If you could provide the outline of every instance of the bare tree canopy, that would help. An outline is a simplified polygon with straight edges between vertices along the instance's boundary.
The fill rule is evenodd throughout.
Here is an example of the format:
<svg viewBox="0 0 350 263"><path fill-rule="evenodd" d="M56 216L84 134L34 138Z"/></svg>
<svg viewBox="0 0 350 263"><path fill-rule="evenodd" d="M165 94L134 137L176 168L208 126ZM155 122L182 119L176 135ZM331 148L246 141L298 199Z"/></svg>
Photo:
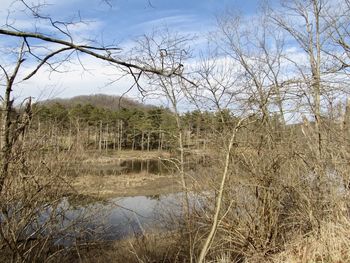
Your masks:
<svg viewBox="0 0 350 263"><path fill-rule="evenodd" d="M203 0L170 2L153 0L126 1L96 0L96 6L110 10L103 15L120 14L105 24L97 26L75 11L53 15L47 1L16 0L10 7L5 23L0 26L0 85L2 89L0 121L0 260L12 262L232 262L350 262L350 89L350 0L287 0L237 3L241 10L230 2ZM31 94L20 103L15 91L39 80L46 86L52 76L73 76L71 90L87 85L77 78L77 68L95 77L100 74L104 76L84 88L90 92L89 96L35 102ZM90 87L100 82L118 91L121 96L96 95ZM125 97L136 88L143 103ZM219 12L209 25L204 18L216 8ZM147 13L147 19L131 20L142 13ZM138 36L125 32L137 27ZM124 2L133 2L129 9L123 9ZM123 31L126 40L113 35ZM116 86L126 75L128 83ZM96 12L86 5L85 11ZM132 200L125 207L124 200Z"/></svg>

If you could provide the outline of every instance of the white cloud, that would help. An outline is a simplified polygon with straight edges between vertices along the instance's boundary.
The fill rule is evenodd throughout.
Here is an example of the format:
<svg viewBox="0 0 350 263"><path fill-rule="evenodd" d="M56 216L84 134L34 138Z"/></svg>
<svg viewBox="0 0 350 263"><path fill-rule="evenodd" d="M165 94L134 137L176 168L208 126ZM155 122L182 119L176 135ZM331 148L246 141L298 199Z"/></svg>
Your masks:
<svg viewBox="0 0 350 263"><path fill-rule="evenodd" d="M167 16L155 19L149 21L143 22L137 25L137 26L151 28L155 27L159 27L159 25L165 25L169 26L172 25L176 25L192 23L195 21L195 16L193 15L173 15L171 16Z"/></svg>
<svg viewBox="0 0 350 263"><path fill-rule="evenodd" d="M125 92L133 83L131 77L126 77L110 85L107 85L112 81L117 79L122 76L122 72L116 68L86 55L81 55L81 61L83 62L84 68L83 69L76 59L64 67L65 73L50 72L48 68L42 69L30 79L16 84L13 91L14 97L20 100L30 96L40 100L55 97L70 97L83 94L94 94L98 93L113 94L119 95ZM20 79L33 70L34 66L30 67L26 67L24 71L21 72L17 79ZM134 89L128 96L137 97L137 92Z"/></svg>

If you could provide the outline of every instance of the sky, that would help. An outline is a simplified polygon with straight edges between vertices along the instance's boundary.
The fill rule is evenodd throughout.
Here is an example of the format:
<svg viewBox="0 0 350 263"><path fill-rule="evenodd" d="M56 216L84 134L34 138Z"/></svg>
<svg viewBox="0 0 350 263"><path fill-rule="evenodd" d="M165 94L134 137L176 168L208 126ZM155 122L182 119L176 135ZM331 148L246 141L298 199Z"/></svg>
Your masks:
<svg viewBox="0 0 350 263"><path fill-rule="evenodd" d="M234 0L180 0L174 1L160 0L99 0L29 0L28 3L46 3L41 10L42 14L49 16L56 20L68 21L81 19L87 22L69 27L75 41L82 42L91 39L104 44L116 44L124 50L127 50L134 45L133 41L142 35L151 32L160 27L167 27L173 32L178 32L185 35L196 36L196 48L207 41L208 34L215 29L217 16L228 10L233 10L245 16L253 15L259 5L260 0L248 0L244 1ZM32 79L17 84L14 90L15 97L19 99L31 96L39 100L57 97L72 97L78 95L84 95L101 93L119 95L125 92L132 84L132 79L124 78L112 84L110 82L116 79L114 69L107 67L95 59L87 56L81 56L84 68L76 61L63 66L62 73L51 73L47 70L41 70ZM46 24L35 22L30 13L25 10L23 4L12 0L0 0L0 23L2 27L7 23L20 30L32 31L36 28L43 32L51 32ZM0 35L0 48L9 47L17 44L13 39ZM11 67L11 58L3 54L0 63L6 66ZM132 90L127 96L134 98L140 97L136 90ZM24 71L29 70L33 65L24 65Z"/></svg>

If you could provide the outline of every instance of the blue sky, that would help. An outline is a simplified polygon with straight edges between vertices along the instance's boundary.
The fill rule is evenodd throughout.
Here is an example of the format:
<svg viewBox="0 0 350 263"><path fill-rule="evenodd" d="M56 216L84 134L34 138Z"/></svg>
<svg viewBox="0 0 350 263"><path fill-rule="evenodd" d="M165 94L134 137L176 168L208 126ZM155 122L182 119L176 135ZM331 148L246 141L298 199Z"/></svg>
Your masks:
<svg viewBox="0 0 350 263"><path fill-rule="evenodd" d="M260 0L249 0L245 1L233 0L179 0L175 1L155 0L105 0L112 5L105 4L104 0L29 0L28 3L47 3L46 7L42 8L42 13L50 16L57 20L69 21L73 18L77 18L79 14L82 19L88 22L91 27L90 37L103 37L104 40L115 40L119 42L123 42L143 34L151 30L155 27L166 26L175 31L195 33L202 33L207 31L215 26L215 17L229 9L236 10L244 15L248 15L254 12L259 5ZM10 21L14 21L14 26L26 29L33 21L30 17L23 14L23 5L13 0L0 0L0 14L2 18L0 22L3 26L8 11L10 10Z"/></svg>
<svg viewBox="0 0 350 263"><path fill-rule="evenodd" d="M124 1L120 0L115 2L117 7L109 11L111 15L105 31L112 32L116 32L120 38L128 38L136 36L148 31L154 27L165 25L174 30L193 33L202 33L215 26L215 16L223 12L228 8L238 8L242 10L247 14L253 11L256 4L254 0L247 1L237 1L197 0L184 0L174 1L152 0L150 5L147 1L139 0ZM123 29L115 31L116 28Z"/></svg>
<svg viewBox="0 0 350 263"><path fill-rule="evenodd" d="M56 20L66 20L77 19L79 14L82 19L88 22L71 28L73 35L77 40L94 39L105 44L116 43L125 49L130 48L134 39L157 28L166 26L172 31L184 34L195 35L205 41L208 33L215 29L216 17L229 9L236 11L245 16L253 15L259 5L259 0L236 1L222 0L180 0L176 1L154 0L109 0L111 5L106 4L103 0L46 0L47 5L42 9L42 13L50 16ZM50 97L71 97L76 95L101 93L114 94L122 94L132 83L127 79L106 87L106 69L100 66L99 62L87 57L83 64L92 71L87 72L75 65L71 65L71 73L53 74L46 72L40 72L28 82L19 84L14 93L18 97L34 96L38 99L44 99ZM6 17L9 11L9 21L15 28L26 30L34 30L34 21L29 14L24 13L23 5L12 0L0 0L0 25L4 25ZM12 45L12 41L0 35L0 46ZM36 27L43 31L47 28L45 24L35 23ZM45 2L42 0L29 0L28 3ZM129 97L138 97L137 93L130 92ZM4 56L0 63L4 63Z"/></svg>
<svg viewBox="0 0 350 263"><path fill-rule="evenodd" d="M179 0L175 1L163 0L109 0L110 6L106 4L101 0L77 0L73 1L61 0L58 9L53 3L54 10L50 10L50 14L59 18L68 19L79 11L83 19L86 19L103 23L101 29L104 34L114 37L118 40L127 40L128 38L137 36L144 33L153 27L157 26L166 25L175 30L182 30L190 32L206 31L210 27L214 26L215 22L215 16L220 14L228 9L239 10L247 15L253 12L258 5L259 0L238 1L220 0ZM88 1L92 5L85 5Z"/></svg>

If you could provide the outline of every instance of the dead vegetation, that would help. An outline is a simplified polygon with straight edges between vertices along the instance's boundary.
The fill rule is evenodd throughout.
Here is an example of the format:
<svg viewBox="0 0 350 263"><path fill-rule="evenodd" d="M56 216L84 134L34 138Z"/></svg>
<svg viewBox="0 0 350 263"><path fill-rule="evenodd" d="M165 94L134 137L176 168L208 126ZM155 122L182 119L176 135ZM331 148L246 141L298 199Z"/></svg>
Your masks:
<svg viewBox="0 0 350 263"><path fill-rule="evenodd" d="M189 80L183 67L190 57L186 38L166 31L159 35L144 36L133 51L132 63L120 61L110 56L109 49L77 46L72 43L30 33L0 29L0 34L24 38L13 71L2 68L6 82L6 92L2 110L0 195L0 256L0 260L12 262L76 261L83 262L251 262L350 262L349 236L350 218L350 158L350 102L345 103L349 78L349 54L348 35L350 4L347 0L342 1L342 11L321 0L283 1L279 10L266 6L256 17L248 19L229 13L218 20L218 29L210 40L216 46L208 51L190 77L197 81ZM154 94L168 99L173 111L165 111L168 119L159 122L172 128L167 130L148 126L132 127L126 134L123 120L117 119L118 142L114 139L113 149L108 142L112 133L108 122L103 129L102 120L95 121L95 152L89 149L89 124L84 132L77 117L74 135L70 126L65 132L70 133L67 137L58 135L60 122L46 128L51 131L50 140L38 140L40 126L31 126L32 111L30 98L26 107L15 111L12 105L11 94L14 81L25 57L31 55L27 38L58 43L65 47L42 58L38 65L38 69L52 56L71 49L123 66L133 78L143 95ZM112 196L116 191L126 195L154 193L154 187L163 189L158 192L181 191L181 213L176 215L168 210L164 220L173 231L141 235L107 243L98 239L94 232L83 222L86 218L75 218L66 225L69 208L62 205L67 195L77 191L97 198ZM167 161L175 167L175 176L149 177L146 173L123 175L79 175L80 166L106 166L125 159L146 159L155 157ZM182 99L198 109L188 114L182 114L179 103ZM199 156L203 157L196 170L186 165ZM61 147L56 138L74 140L68 147ZM144 73L149 90L142 89L138 81ZM291 39L299 53L296 58L287 43ZM69 246L59 243L72 236ZM152 146L160 151L150 151L152 138L156 143ZM176 182L178 189L165 188ZM68 174L73 166L77 174ZM80 138L87 134L87 143ZM132 150L122 152L122 146ZM80 152L85 149L89 150L82 156ZM90 49L108 53L103 55Z"/></svg>

